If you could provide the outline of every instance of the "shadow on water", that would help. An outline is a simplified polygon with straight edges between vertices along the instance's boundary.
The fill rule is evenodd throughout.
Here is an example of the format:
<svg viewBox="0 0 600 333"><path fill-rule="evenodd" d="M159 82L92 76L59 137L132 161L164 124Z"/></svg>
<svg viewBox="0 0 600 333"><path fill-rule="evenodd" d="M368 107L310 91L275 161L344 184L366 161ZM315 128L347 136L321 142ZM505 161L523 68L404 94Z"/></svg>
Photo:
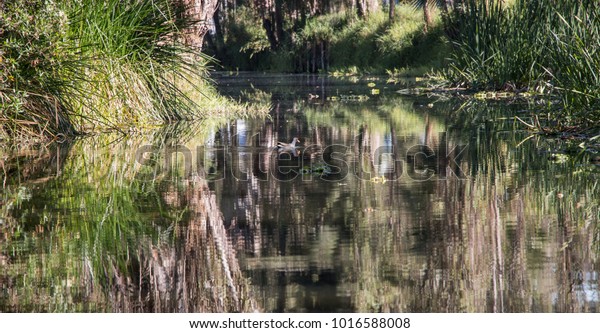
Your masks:
<svg viewBox="0 0 600 333"><path fill-rule="evenodd" d="M526 110L528 105L493 102L467 102L437 97L397 97L394 88L374 78L357 82L302 76L244 76L220 78L224 93L248 101L270 102L273 110L268 119L239 119L224 123L176 124L151 133L122 138L108 134L27 152L2 151L2 186L0 193L0 311L275 312L314 311L347 312L598 312L598 298L600 198L598 194L598 168L576 149L577 144L558 138L530 137L510 115ZM299 145L277 150L278 142L289 143L298 136Z"/></svg>

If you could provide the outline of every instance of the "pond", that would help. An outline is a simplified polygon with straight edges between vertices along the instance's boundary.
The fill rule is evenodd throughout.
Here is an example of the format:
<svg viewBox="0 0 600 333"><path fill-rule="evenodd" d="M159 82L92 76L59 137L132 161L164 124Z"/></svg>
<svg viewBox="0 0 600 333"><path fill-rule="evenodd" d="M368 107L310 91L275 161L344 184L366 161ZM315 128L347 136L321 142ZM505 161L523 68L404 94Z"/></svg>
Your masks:
<svg viewBox="0 0 600 333"><path fill-rule="evenodd" d="M527 120L530 101L483 101L440 94L402 94L412 82L388 83L384 77L336 78L325 76L215 73L220 92L246 103L270 105L270 117L183 123L126 136L103 134L26 150L0 150L0 312L251 312L599 312L600 218L599 169L571 138L533 135L514 116Z"/></svg>

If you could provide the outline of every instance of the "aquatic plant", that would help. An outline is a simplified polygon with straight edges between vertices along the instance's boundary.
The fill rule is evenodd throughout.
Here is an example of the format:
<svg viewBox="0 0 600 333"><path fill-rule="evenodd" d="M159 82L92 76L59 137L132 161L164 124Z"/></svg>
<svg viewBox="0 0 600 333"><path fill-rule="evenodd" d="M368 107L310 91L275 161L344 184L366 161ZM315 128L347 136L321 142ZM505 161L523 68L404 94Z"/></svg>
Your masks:
<svg viewBox="0 0 600 333"><path fill-rule="evenodd" d="M550 112L550 118L555 121L574 120L580 122L597 122L600 118L597 101L600 94L600 59L596 56L600 48L600 8L588 2L573 1L557 3L547 0L524 1L517 0L509 6L502 1L470 1L465 1L463 10L456 10L447 23L447 30L460 33L449 34L454 46L450 58L450 65L444 75L455 85L465 85L476 89L491 90L525 90L555 94L562 99L564 108L557 112Z"/></svg>

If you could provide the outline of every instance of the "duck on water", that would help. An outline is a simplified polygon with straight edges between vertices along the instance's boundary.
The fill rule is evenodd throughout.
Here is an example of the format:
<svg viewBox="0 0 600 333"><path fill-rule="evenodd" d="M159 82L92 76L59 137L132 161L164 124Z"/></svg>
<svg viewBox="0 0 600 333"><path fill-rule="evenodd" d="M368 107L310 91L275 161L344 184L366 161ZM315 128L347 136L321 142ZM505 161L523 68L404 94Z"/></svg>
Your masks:
<svg viewBox="0 0 600 333"><path fill-rule="evenodd" d="M301 141L296 137L294 137L291 143L278 142L277 148L279 154L285 153L289 153L296 157L298 156L298 153L297 149L299 147L295 145Z"/></svg>

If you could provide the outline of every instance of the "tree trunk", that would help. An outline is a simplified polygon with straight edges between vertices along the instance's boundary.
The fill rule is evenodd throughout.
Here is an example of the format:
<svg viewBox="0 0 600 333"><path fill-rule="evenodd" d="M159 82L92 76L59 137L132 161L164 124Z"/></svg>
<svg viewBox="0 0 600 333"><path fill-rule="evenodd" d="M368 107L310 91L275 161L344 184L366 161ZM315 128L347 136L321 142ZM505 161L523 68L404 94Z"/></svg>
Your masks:
<svg viewBox="0 0 600 333"><path fill-rule="evenodd" d="M396 0L389 0L389 19L390 21L394 21L395 13L395 4Z"/></svg>
<svg viewBox="0 0 600 333"><path fill-rule="evenodd" d="M324 71L326 71L325 56L325 48L324 41L321 41L320 45L321 51L321 69Z"/></svg>
<svg viewBox="0 0 600 333"><path fill-rule="evenodd" d="M275 0L275 22L277 30L277 39L279 43L283 43L284 39L285 30L283 28L283 16L284 12L283 7L283 0Z"/></svg>
<svg viewBox="0 0 600 333"><path fill-rule="evenodd" d="M278 43L282 43L284 38L283 17L283 0L275 0L275 15L276 35Z"/></svg>
<svg viewBox="0 0 600 333"><path fill-rule="evenodd" d="M184 35L184 42L188 45L198 49L202 49L202 43L205 35L209 29L209 25L218 5L218 0L174 0L176 4L180 5L185 9L184 14L195 23L193 26L183 31Z"/></svg>
<svg viewBox="0 0 600 333"><path fill-rule="evenodd" d="M374 13L378 11L379 11L380 5L381 0L366 0L366 12L370 13Z"/></svg>
<svg viewBox="0 0 600 333"><path fill-rule="evenodd" d="M312 49L312 72L315 73L316 73L317 69L317 65L316 67L317 61L317 47L316 43L314 43Z"/></svg>
<svg viewBox="0 0 600 333"><path fill-rule="evenodd" d="M461 10L463 6L462 5L463 0L450 0L448 1L452 3L453 10Z"/></svg>
<svg viewBox="0 0 600 333"><path fill-rule="evenodd" d="M428 30L431 25L431 15L429 5L430 0L426 0L424 1L423 10L425 23L424 30L426 32L428 32Z"/></svg>
<svg viewBox="0 0 600 333"><path fill-rule="evenodd" d="M451 1L452 0L444 0L443 3L443 7L444 15L448 15L449 13L449 8L452 6Z"/></svg>
<svg viewBox="0 0 600 333"><path fill-rule="evenodd" d="M277 38L273 29L273 25L270 19L264 18L263 19L263 28L264 28L268 38L271 48L272 51L276 50L278 46Z"/></svg>
<svg viewBox="0 0 600 333"><path fill-rule="evenodd" d="M308 51L307 55L306 56L306 72L310 72L310 58L311 60L310 51L310 44L311 43L307 42L306 48Z"/></svg>
<svg viewBox="0 0 600 333"><path fill-rule="evenodd" d="M357 15L361 18L365 17L365 10L364 5L362 0L356 0Z"/></svg>
<svg viewBox="0 0 600 333"><path fill-rule="evenodd" d="M331 7L330 0L322 0L321 3L322 13L329 13L331 9Z"/></svg>
<svg viewBox="0 0 600 333"><path fill-rule="evenodd" d="M224 46L224 34L221 23L221 11L220 6L217 6L217 8L213 15L214 31L214 39L215 45L219 50L220 51Z"/></svg>

